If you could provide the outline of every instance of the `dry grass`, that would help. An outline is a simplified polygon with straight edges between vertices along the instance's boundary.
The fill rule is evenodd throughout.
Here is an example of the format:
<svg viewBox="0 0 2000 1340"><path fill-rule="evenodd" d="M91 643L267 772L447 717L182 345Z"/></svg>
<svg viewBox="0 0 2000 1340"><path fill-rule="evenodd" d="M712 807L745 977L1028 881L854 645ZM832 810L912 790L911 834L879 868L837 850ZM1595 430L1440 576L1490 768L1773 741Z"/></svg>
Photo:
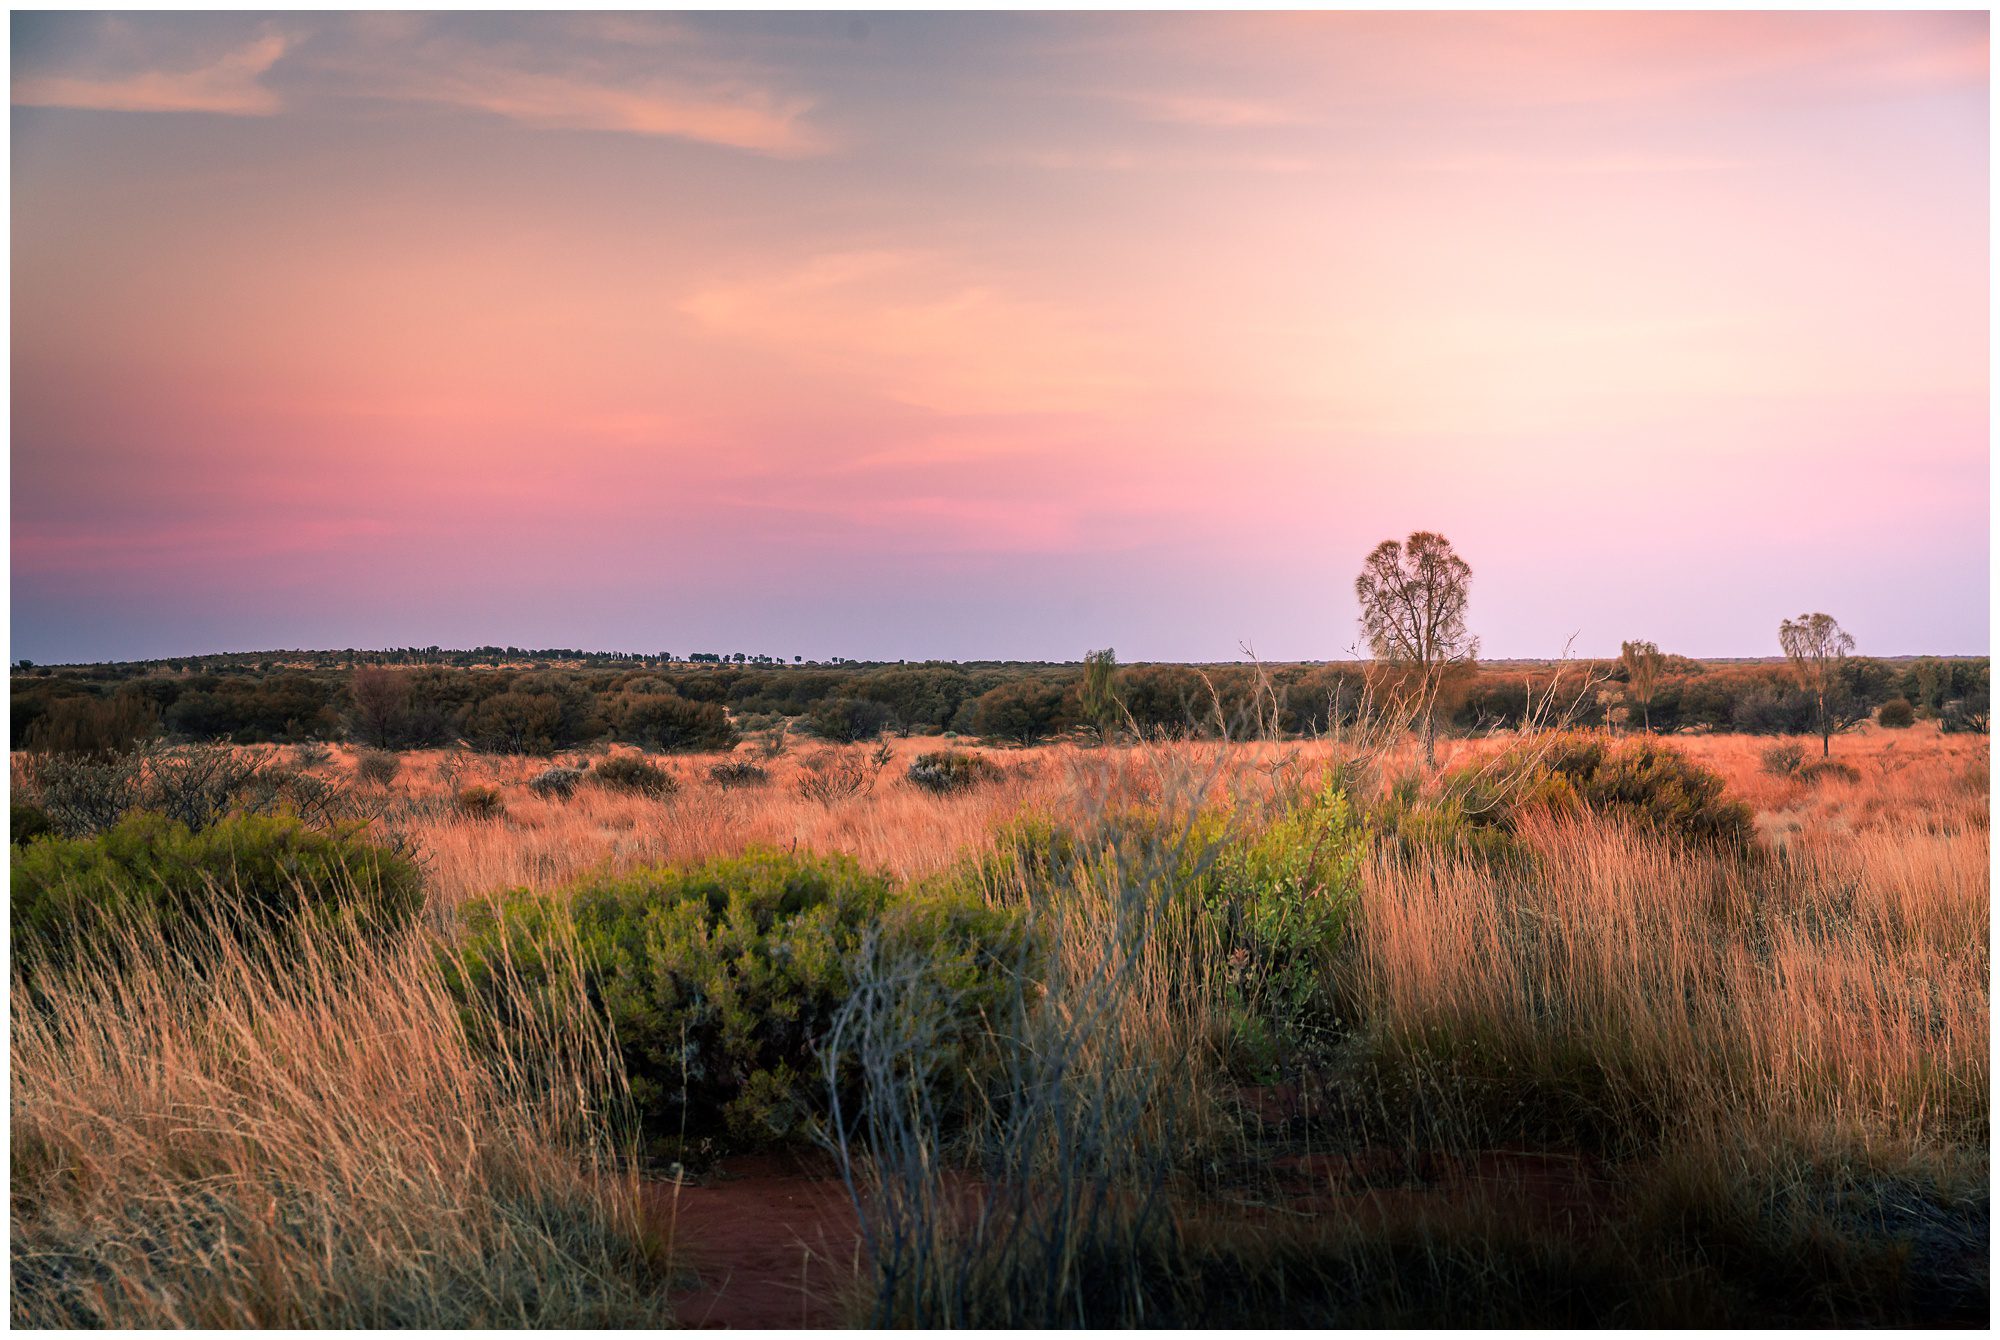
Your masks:
<svg viewBox="0 0 2000 1340"><path fill-rule="evenodd" d="M388 948L324 936L287 943L282 973L242 950L225 950L212 966L173 961L157 940L134 932L119 966L76 963L14 975L11 1024L13 1322L31 1327L490 1327L666 1324L661 1257L638 1218L638 1181L612 1148L618 1068L579 1008L570 1037L522 1037L508 1055L474 1056L426 944L413 935Z"/></svg>
<svg viewBox="0 0 2000 1340"><path fill-rule="evenodd" d="M1983 1185L1988 1135L1988 741L1920 727L1842 736L1833 750L1860 778L1808 783L1762 771L1768 736L1676 738L1757 811L1759 861L1693 855L1597 820L1531 824L1534 877L1440 856L1372 862L1337 977L1386 1115L1448 1146L1567 1142L1653 1169L1688 1195L1717 1200L1790 1167L1830 1165ZM239 956L205 979L160 964L118 973L76 964L44 979L35 1009L17 967L13 1028L15 1320L150 1326L658 1324L658 1261L637 1221L633 1177L606 1142L617 1068L579 1006L574 1038L521 1038L508 1056L475 1056L432 967L430 944L414 935L386 958L327 943L277 976ZM905 782L907 763L939 740L898 740L872 788L827 804L800 793L805 746L764 762L768 785L722 788L708 778L716 754L667 761L681 788L657 800L585 783L567 800L526 786L548 761L427 751L409 754L387 786L359 782L348 748L323 765L379 801L381 824L415 846L443 927L459 901L509 887L557 888L592 870L700 861L757 846L843 853L906 879L932 875L993 846L995 829L1023 812L1069 818L1197 794L1244 804L1330 760L1327 742L992 749L1002 780L941 797ZM1165 1076L1177 1122L1199 1128L1217 1024L1170 960L1186 947L1161 938L1120 971L1119 1032L1077 1031ZM1083 980L1117 936L1077 921L1058 924L1063 970ZM452 803L466 785L498 787L504 813L472 820ZM1504 748L1498 739L1443 743L1445 767ZM1076 906L1118 907L1121 890L1106 888ZM547 1057L582 1058L551 1073Z"/></svg>

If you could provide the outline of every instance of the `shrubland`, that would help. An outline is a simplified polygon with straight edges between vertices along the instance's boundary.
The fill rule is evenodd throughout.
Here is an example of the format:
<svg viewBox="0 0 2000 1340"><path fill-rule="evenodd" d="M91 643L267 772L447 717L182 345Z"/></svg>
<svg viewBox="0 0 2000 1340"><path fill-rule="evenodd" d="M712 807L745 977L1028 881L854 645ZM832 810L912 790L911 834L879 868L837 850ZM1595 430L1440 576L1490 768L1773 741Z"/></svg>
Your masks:
<svg viewBox="0 0 2000 1340"><path fill-rule="evenodd" d="M1405 736L1347 729L1335 693L1322 739L1216 740L1191 716L1172 739L1012 751L1005 767L936 738L708 753L685 772L585 741L542 755L411 750L391 778L363 783L353 747L265 765L320 778L366 814L315 822L281 792L194 826L144 816L138 787L68 837L15 812L15 1321L127 1324L658 1324L672 1268L635 1205L643 1179L769 1146L824 1147L850 1183L863 1231L854 1320L924 1325L1235 1324L1905 1324L1983 1319L1986 1301L1988 784L1983 742L1930 722L1841 739L1832 771L1763 739L1539 732L1441 743L1441 767L1424 771ZM894 681L918 726L959 713L925 667ZM176 926L192 912L235 929L193 973ZM20 953L47 926L81 953ZM608 777L677 777L671 798ZM1128 681L1166 699L1178 689L1144 667ZM456 803L473 787L499 797L486 818ZM23 800L40 764L16 760ZM1650 704L1660 723L1671 663Z"/></svg>

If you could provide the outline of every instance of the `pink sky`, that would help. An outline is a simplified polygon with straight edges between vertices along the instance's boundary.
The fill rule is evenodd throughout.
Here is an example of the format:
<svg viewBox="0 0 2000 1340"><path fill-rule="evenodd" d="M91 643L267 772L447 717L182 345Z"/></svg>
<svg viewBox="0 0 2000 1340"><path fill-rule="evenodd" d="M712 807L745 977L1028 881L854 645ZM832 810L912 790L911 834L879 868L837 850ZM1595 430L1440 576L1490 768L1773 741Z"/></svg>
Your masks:
<svg viewBox="0 0 2000 1340"><path fill-rule="evenodd" d="M1472 621L1490 657L1609 652L1635 636L1693 655L1774 655L1780 618L1825 608L1876 655L1988 649L1988 64L1985 14L764 16L15 16L13 20L13 654L45 661L277 647L495 643L857 657L1069 658L1111 644L1127 659L1332 658L1356 643L1352 575L1375 542L1423 527L1448 534L1475 569Z"/></svg>

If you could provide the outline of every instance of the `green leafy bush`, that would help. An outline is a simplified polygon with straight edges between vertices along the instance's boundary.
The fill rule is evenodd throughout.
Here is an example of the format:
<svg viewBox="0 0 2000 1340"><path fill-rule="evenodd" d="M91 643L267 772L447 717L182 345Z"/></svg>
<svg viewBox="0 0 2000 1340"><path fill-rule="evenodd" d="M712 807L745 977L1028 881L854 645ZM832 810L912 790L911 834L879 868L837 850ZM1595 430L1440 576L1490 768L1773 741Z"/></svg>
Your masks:
<svg viewBox="0 0 2000 1340"><path fill-rule="evenodd" d="M626 754L612 756L599 761L590 775L596 782L611 789L657 798L665 798L679 790L679 781L664 769L638 756Z"/></svg>
<svg viewBox="0 0 2000 1340"><path fill-rule="evenodd" d="M411 862L368 842L358 825L316 832L291 816L232 815L196 833L157 814L139 813L94 838L41 840L13 849L10 921L17 954L103 942L120 921L129 917L155 918L171 931L208 927L237 918L272 927L299 916L352 917L367 927L406 925L423 901L419 873Z"/></svg>
<svg viewBox="0 0 2000 1340"><path fill-rule="evenodd" d="M842 857L803 857L762 850L689 869L657 869L585 883L555 896L519 891L468 907L466 934L446 973L461 997L504 1006L510 980L526 985L530 999L563 979L549 968L572 945L584 967L588 990L614 1027L641 1117L656 1135L698 1143L706 1137L755 1144L795 1136L824 1108L826 1090L818 1053L835 1013L851 993L854 958L872 933L886 953L917 963L963 1008L951 1045L968 1055L1024 944L1018 918L942 885L904 889Z"/></svg>
<svg viewBox="0 0 2000 1340"><path fill-rule="evenodd" d="M1661 834L1694 843L1750 850L1755 838L1749 805L1727 797L1721 776L1653 738L1631 738L1613 744L1598 736L1575 734L1524 743L1486 763L1469 765L1446 777L1442 789L1460 807L1469 823L1513 830L1520 816L1534 810L1583 810L1626 819Z"/></svg>
<svg viewBox="0 0 2000 1340"><path fill-rule="evenodd" d="M908 780L921 789L939 795L956 794L982 784L998 781L1002 775L1001 770L983 755L950 750L925 752L914 759L907 771Z"/></svg>
<svg viewBox="0 0 2000 1340"><path fill-rule="evenodd" d="M1914 724L1915 712L1913 705L1906 699L1898 697L1883 703L1878 712L1877 718L1880 725L1886 728L1897 729L1908 728Z"/></svg>
<svg viewBox="0 0 2000 1340"><path fill-rule="evenodd" d="M1369 838L1334 776L1329 776L1317 791L1298 797L1259 831L1239 837L1220 848L1205 908L1225 954L1224 984L1231 1025L1232 1066L1248 1078L1274 1077L1285 1054L1330 1039L1334 1029L1329 981L1335 954L1360 891Z"/></svg>

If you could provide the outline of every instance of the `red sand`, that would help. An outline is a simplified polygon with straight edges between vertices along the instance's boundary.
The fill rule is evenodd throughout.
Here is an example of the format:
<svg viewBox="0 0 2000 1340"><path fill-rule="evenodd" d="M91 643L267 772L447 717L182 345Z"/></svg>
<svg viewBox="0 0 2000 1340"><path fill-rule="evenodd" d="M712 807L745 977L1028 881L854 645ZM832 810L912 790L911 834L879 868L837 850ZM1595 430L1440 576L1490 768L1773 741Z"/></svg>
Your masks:
<svg viewBox="0 0 2000 1340"><path fill-rule="evenodd" d="M681 1325L695 1328L788 1329L841 1326L841 1299L851 1285L860 1256L858 1227L844 1185L827 1169L782 1156L737 1157L700 1184L660 1185L653 1193L652 1208L678 1259L693 1267L699 1286L674 1300Z"/></svg>
<svg viewBox="0 0 2000 1340"><path fill-rule="evenodd" d="M681 1325L693 1328L774 1329L842 1327L862 1261L858 1225L844 1186L826 1161L783 1155L735 1157L696 1184L655 1184L649 1206L679 1261L692 1268L698 1283L674 1300ZM1278 1216L1294 1221L1327 1215L1336 1220L1391 1223L1443 1209L1498 1205L1540 1230L1573 1237L1594 1231L1612 1197L1603 1169L1579 1156L1502 1149L1456 1159L1428 1159L1413 1167L1387 1150L1279 1158L1270 1167L1276 1177L1263 1196L1230 1197L1180 1206L1187 1223L1255 1225Z"/></svg>

